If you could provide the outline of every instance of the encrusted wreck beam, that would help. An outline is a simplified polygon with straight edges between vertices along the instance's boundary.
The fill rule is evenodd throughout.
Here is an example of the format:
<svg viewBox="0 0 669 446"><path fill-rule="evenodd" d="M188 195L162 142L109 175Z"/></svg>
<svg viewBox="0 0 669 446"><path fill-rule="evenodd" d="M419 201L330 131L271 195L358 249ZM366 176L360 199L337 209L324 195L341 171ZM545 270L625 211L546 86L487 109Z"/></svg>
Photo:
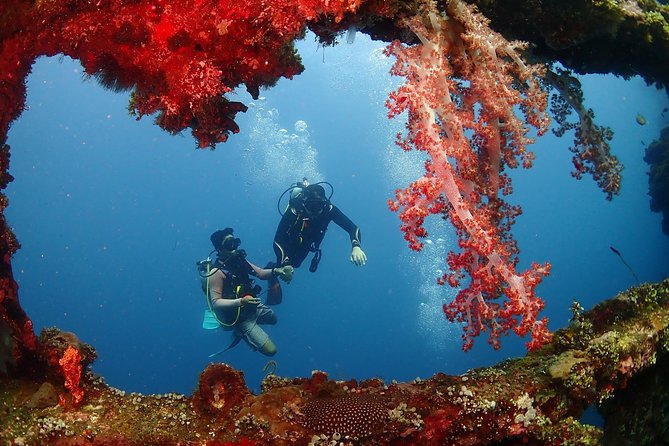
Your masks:
<svg viewBox="0 0 669 446"><path fill-rule="evenodd" d="M665 88L669 87L669 5L653 0L625 0L621 1L605 0L590 1L580 0L466 0L477 5L482 13L491 19L491 27L509 39L523 40L531 43L535 54L547 60L557 61L578 73L610 73L628 78L639 75L649 82Z"/></svg>
<svg viewBox="0 0 669 446"><path fill-rule="evenodd" d="M560 440L572 444L599 444L603 431L577 422L587 406L594 404L614 405L619 391L634 384L635 374L652 371L658 360L666 363L669 349L669 278L660 283L647 284L628 290L584 313L576 303L571 325L557 332L552 343L522 358L505 361L493 367L476 369L456 377L439 373L428 379L405 383L385 383L378 379L341 381L330 381L324 372L315 371L310 378L286 378L268 374L262 384L262 394L254 395L246 387L242 373L224 364L211 364L202 374L194 396L127 394L106 385L102 379L84 371L78 391L84 394L81 404L69 396L73 388L63 384L66 367L53 366L64 350L74 347L81 351L85 369L96 354L73 335L49 328L40 338L41 363L29 369L50 368L51 372L40 379L23 374L2 381L0 389L0 438L32 444L98 444L150 445L167 444L250 445L339 444L372 445L412 444L431 445L455 444L482 445L500 442L552 445Z"/></svg>

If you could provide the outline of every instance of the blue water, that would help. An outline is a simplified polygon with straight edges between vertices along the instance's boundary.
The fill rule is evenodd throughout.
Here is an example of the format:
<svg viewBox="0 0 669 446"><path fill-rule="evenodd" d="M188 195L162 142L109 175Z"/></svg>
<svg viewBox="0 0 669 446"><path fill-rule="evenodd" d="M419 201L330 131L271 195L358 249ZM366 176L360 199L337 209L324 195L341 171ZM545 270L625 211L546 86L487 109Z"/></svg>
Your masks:
<svg viewBox="0 0 669 446"><path fill-rule="evenodd" d="M429 377L439 370L452 375L524 354L524 341L513 336L502 339L502 351L494 351L481 336L470 353L461 352L460 328L445 321L440 308L455 292L435 284L447 250L456 243L451 228L438 218L428 223L430 241L419 255L408 250L400 232L398 216L386 209L387 198L422 173L422 158L393 146L394 135L404 127L402 120L388 121L383 103L388 92L398 81L387 74L391 62L381 54L382 45L358 34L354 44L322 49L309 37L298 45L307 71L292 80L282 80L255 102L243 90L235 97L249 105L248 113L237 115L241 132L213 151L197 150L190 134L170 136L146 118L138 122L127 114L128 94L108 92L83 76L79 63L66 58L39 59L28 81L28 109L12 127L8 141L12 148L11 172L16 178L6 190L11 202L6 214L23 247L12 260L22 302L37 328L54 326L73 332L100 353L92 369L120 389L149 393L192 392L200 372L211 360L208 355L228 345L229 333L203 330L200 325L205 304L194 265L210 252L209 234L217 229L233 226L251 260L261 265L274 257L270 245L279 217L277 199L286 186L307 176L311 181L326 180L334 185L333 202L361 227L368 264L358 268L349 263L350 246L347 234L333 224L322 246L324 254L317 274L309 273L305 265L284 290L284 302L275 309L280 323L267 329L277 346L277 373L284 376L309 376L313 369L324 370L337 379L380 377L387 381ZM553 330L567 325L574 299L587 308L636 283L634 277L608 246L617 248L642 281L657 281L669 275L669 238L661 233L660 214L650 213L644 149L669 121L667 95L637 79L626 81L608 76L582 76L588 106L595 110L598 123L614 128L613 150L625 166L622 194L609 203L590 178L577 181L571 178L571 133L560 139L545 135L533 147L537 157L534 169L514 172L514 202L524 209L513 230L521 250L521 269L533 261L553 263L552 273L538 288ZM267 359L243 344L215 358L244 371L249 387L257 391ZM640 112L649 122L641 127L634 118Z"/></svg>

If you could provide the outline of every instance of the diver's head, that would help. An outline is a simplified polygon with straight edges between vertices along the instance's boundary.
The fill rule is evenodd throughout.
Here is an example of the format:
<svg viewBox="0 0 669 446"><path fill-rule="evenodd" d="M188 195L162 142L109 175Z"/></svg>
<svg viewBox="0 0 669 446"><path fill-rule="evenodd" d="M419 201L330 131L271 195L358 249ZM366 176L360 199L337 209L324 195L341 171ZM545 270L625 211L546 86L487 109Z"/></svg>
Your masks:
<svg viewBox="0 0 669 446"><path fill-rule="evenodd" d="M224 228L226 229L216 231L211 235L210 239L215 250L220 253L229 255L237 251L242 241L238 238L235 238L233 234L234 230L231 228Z"/></svg>
<svg viewBox="0 0 669 446"><path fill-rule="evenodd" d="M319 184L313 184L306 187L304 193L304 208L307 214L311 217L317 217L323 213L330 203L325 194L325 189Z"/></svg>

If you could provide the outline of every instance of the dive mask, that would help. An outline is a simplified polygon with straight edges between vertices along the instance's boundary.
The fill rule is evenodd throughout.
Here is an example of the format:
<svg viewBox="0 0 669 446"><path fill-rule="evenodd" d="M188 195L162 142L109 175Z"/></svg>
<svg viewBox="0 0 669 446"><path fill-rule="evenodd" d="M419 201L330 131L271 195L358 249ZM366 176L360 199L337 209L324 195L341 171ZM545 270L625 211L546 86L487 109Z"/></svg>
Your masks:
<svg viewBox="0 0 669 446"><path fill-rule="evenodd" d="M223 249L229 251L233 251L237 250L241 243L241 240L238 238L234 238L230 236L223 241L222 245L221 245Z"/></svg>
<svg viewBox="0 0 669 446"><path fill-rule="evenodd" d="M324 200L320 199L307 199L304 203L304 207L307 213L311 216L317 216L321 214L325 209L328 203Z"/></svg>

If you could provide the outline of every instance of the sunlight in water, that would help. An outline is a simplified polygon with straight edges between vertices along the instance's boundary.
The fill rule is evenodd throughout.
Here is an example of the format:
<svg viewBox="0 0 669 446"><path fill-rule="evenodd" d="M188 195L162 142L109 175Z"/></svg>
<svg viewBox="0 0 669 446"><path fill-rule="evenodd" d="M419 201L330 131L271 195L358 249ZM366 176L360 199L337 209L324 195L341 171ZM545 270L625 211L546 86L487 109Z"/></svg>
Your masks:
<svg viewBox="0 0 669 446"><path fill-rule="evenodd" d="M390 121L387 116L387 109L383 106L390 91L394 90L399 83L399 79L389 76L389 71L393 61L383 54L385 45L372 42L364 35L356 43L365 42L369 47L369 51L360 51L360 45L341 45L336 54L325 52L335 66L332 77L329 81L330 87L343 92L352 91L367 96L371 104L377 104L375 116L371 118L373 122L368 126L378 143L380 159L380 163L384 168L385 181L390 191L400 187L405 187L423 174L425 158L422 153L405 152L395 145L395 135L403 130L405 120L399 117ZM446 255L454 242L451 237L452 230L449 223L436 217L428 220L425 227L434 238L426 241L423 251L419 253L412 252L405 248L400 254L400 262L409 265L406 279L416 291L415 309L417 330L425 336L425 344L436 350L450 349L450 344L444 340L459 340L460 327L446 322L442 309L442 304L453 297L456 291L449 287L437 285L436 278L443 274Z"/></svg>
<svg viewBox="0 0 669 446"><path fill-rule="evenodd" d="M401 254L401 262L412 266L406 269L411 270L414 274L407 274L407 280L413 282L413 288L417 290L417 330L426 337L424 345L436 350L444 350L450 348L450 344L445 340L458 340L460 327L446 322L442 307L444 302L452 299L457 291L447 286L439 286L435 280L442 275L446 267L445 258L454 243L450 223L435 217L427 220L425 226L431 237L425 240L424 249L419 253L410 251L408 247ZM403 130L405 120L402 116L389 121L387 111L385 107L378 112L373 130L378 133L379 142L385 149L382 154L387 183L392 191L401 187L405 187L424 173L425 156L421 153L403 151L395 143L395 135ZM386 79L386 81L377 83L375 88L370 91L370 99L383 105L390 91L395 89L399 81L387 75L393 61L383 54L383 48L375 48L367 56L367 61L362 61L360 66L366 66L368 70L367 79Z"/></svg>
<svg viewBox="0 0 669 446"><path fill-rule="evenodd" d="M293 132L281 127L279 123L279 111L275 108L268 108L265 99L262 97L251 104L254 115L250 130L249 145L244 152L246 160L244 167L250 171L246 176L258 185L271 190L284 190L288 185L296 182L306 177L312 182L322 181L323 177L319 170L317 157L319 152L311 145L308 124L303 120L298 120L294 125Z"/></svg>
<svg viewBox="0 0 669 446"><path fill-rule="evenodd" d="M395 135L403 130L405 120L400 117L389 121L384 104L390 91L397 87L399 80L388 75L392 61L383 52L385 45L371 41L364 35L352 45L341 45L336 48L320 48L328 68L321 81L331 90L343 94L354 94L366 97L372 112L366 127L378 146L378 162L383 168L384 181L391 197L396 188L405 187L424 173L425 156L421 153L404 151L395 145ZM318 140L312 141L308 123L303 120L296 121L292 130L284 128L279 110L267 98L262 97L250 104L249 113L253 113L250 127L248 148L244 149L246 178L251 180L250 187L266 190L281 190L305 176L312 182L327 180L319 170L317 146L321 144ZM449 223L435 217L427 221L425 226L431 236L421 253L412 252L405 246L398 254L401 263L407 264L405 283L414 290L415 298L411 303L416 329L424 338L424 345L435 350L449 349L459 338L460 326L446 322L442 309L443 303L452 299L457 291L447 286L439 286L435 280L444 273L446 255L453 243L452 230Z"/></svg>

